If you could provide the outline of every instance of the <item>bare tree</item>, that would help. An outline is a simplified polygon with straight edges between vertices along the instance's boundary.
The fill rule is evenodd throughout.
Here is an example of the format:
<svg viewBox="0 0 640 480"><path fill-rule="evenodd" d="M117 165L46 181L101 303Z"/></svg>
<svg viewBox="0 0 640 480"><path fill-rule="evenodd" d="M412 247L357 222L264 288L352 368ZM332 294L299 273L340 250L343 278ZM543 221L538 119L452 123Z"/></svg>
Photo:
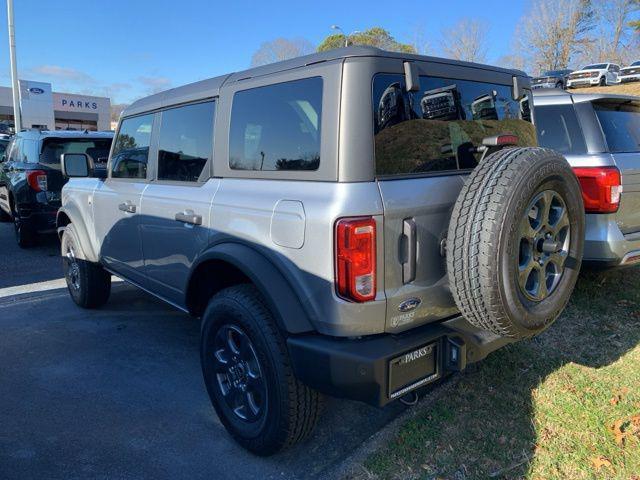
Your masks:
<svg viewBox="0 0 640 480"><path fill-rule="evenodd" d="M431 46L427 38L424 27L420 25L416 25L413 29L411 36L412 39L411 44L417 54L425 55L429 53L431 49Z"/></svg>
<svg viewBox="0 0 640 480"><path fill-rule="evenodd" d="M612 61L622 63L626 63L631 60L635 60L638 50L637 33L633 27L632 18L640 9L640 0L607 0L597 9L596 16L597 26L594 32L593 40L588 44L581 59L583 62Z"/></svg>
<svg viewBox="0 0 640 480"><path fill-rule="evenodd" d="M540 71L566 68L582 55L587 48L591 40L589 36L595 25L595 14L591 0L539 0L531 4L531 9L524 16L516 31L516 53L524 58L529 69L534 69L536 73Z"/></svg>
<svg viewBox="0 0 640 480"><path fill-rule="evenodd" d="M451 28L442 32L442 48L445 55L451 58L466 61L482 63L486 63L487 53L487 38L488 28L486 24L478 20L474 19L463 18Z"/></svg>
<svg viewBox="0 0 640 480"><path fill-rule="evenodd" d="M276 38L274 40L262 43L259 49L252 55L251 66L257 66L272 63L308 54L314 52L314 46L308 40L301 38L288 39L284 38Z"/></svg>

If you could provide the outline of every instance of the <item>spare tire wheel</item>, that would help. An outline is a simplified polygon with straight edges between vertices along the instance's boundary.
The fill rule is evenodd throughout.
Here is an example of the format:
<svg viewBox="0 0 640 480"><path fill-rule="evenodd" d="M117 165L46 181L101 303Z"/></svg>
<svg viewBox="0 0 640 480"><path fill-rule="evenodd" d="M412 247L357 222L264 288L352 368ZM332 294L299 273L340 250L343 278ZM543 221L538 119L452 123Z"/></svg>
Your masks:
<svg viewBox="0 0 640 480"><path fill-rule="evenodd" d="M497 152L484 159L469 176L454 206L446 243L448 275L454 299L463 316L474 326L511 338L526 338L541 332L553 322L566 306L576 283L582 259L585 223L584 210L580 186L568 162L555 151L539 148L508 148Z"/></svg>

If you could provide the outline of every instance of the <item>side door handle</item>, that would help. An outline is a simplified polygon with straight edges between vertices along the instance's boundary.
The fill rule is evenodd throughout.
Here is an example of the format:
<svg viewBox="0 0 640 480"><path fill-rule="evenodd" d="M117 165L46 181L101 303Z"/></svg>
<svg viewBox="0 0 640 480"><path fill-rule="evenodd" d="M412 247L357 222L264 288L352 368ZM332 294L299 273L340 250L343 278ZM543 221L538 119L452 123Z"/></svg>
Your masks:
<svg viewBox="0 0 640 480"><path fill-rule="evenodd" d="M131 202L127 201L127 202L119 204L118 206L119 210L128 213L135 213L137 209L135 204Z"/></svg>
<svg viewBox="0 0 640 480"><path fill-rule="evenodd" d="M416 225L414 218L410 218L403 220L403 237L405 241L405 253L404 262L402 263L403 275L403 284L406 284L416 279L417 244Z"/></svg>
<svg viewBox="0 0 640 480"><path fill-rule="evenodd" d="M186 211L175 213L175 220L184 223L195 225L202 225L202 216L194 213L192 210L184 210Z"/></svg>

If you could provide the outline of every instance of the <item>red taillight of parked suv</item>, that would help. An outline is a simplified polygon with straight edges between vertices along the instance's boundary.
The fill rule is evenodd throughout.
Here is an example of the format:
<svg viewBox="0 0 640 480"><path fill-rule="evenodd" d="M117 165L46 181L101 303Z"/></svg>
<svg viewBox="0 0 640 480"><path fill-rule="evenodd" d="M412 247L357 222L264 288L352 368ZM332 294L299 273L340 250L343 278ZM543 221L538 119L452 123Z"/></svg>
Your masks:
<svg viewBox="0 0 640 480"><path fill-rule="evenodd" d="M48 188L47 176L45 171L39 170L31 170L26 173L27 181L28 185L36 192L46 191Z"/></svg>
<svg viewBox="0 0 640 480"><path fill-rule="evenodd" d="M623 189L621 181L620 171L615 167L577 167L573 169L581 185L583 200L586 213L614 213L618 210Z"/></svg>
<svg viewBox="0 0 640 480"><path fill-rule="evenodd" d="M336 287L338 295L345 299L357 302L366 302L375 299L376 293L376 221L371 217L360 217L356 218L346 218L338 220L335 227L336 237L335 249L336 267Z"/></svg>

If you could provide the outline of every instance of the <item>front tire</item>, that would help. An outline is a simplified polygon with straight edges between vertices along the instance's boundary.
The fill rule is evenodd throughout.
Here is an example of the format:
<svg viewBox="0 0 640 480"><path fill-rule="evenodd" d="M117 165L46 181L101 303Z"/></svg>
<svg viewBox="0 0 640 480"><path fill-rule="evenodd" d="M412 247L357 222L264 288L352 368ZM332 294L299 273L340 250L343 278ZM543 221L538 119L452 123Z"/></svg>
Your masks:
<svg viewBox="0 0 640 480"><path fill-rule="evenodd" d="M63 259L63 271L69 292L73 300L78 306L89 309L97 308L107 303L111 290L111 274L98 264L90 262L82 258L80 247L75 230L72 224L68 224L65 228L61 241L61 248Z"/></svg>
<svg viewBox="0 0 640 480"><path fill-rule="evenodd" d="M203 317L201 343L201 362L205 384L212 403L222 423L234 439L246 449L258 455L264 456L273 454L305 439L313 429L321 410L321 398L319 393L300 383L294 376L283 336L276 325L273 317L256 288L251 285L239 285L220 291L211 299Z"/></svg>
<svg viewBox="0 0 640 480"><path fill-rule="evenodd" d="M567 161L554 151L540 148L511 148L502 150L484 159L470 175L460 193L453 210L447 238L447 268L453 296L463 316L474 326L506 337L525 338L538 334L551 325L566 306L577 280L582 259L585 228L584 209L580 186Z"/></svg>
<svg viewBox="0 0 640 480"><path fill-rule="evenodd" d="M601 77L599 82L599 86L607 86L607 82L605 77Z"/></svg>

